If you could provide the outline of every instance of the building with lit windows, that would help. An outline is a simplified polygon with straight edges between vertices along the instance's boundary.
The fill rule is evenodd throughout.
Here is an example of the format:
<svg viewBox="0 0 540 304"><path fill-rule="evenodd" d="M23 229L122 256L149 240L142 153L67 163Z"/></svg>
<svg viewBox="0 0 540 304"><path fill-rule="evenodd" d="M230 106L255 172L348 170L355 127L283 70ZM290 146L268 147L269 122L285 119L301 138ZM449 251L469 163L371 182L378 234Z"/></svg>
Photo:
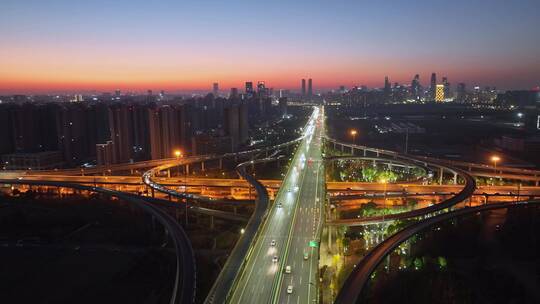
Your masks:
<svg viewBox="0 0 540 304"><path fill-rule="evenodd" d="M436 85L435 100L437 102L443 102L445 98L444 89L445 89L444 85L440 84L438 84Z"/></svg>

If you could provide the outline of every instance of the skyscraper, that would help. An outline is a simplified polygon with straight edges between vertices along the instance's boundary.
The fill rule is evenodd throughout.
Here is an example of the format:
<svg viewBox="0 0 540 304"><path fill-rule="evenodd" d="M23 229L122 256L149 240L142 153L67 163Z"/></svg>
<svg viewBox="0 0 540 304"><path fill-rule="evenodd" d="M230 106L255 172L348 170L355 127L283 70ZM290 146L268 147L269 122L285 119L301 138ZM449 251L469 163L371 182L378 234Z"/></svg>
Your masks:
<svg viewBox="0 0 540 304"><path fill-rule="evenodd" d="M182 144L182 129L183 123L180 119L182 118L182 107L177 108L166 105L158 108L152 108L148 109L149 134L150 140L150 146L151 158L154 159L168 158L172 157L172 151L179 148Z"/></svg>
<svg viewBox="0 0 540 304"><path fill-rule="evenodd" d="M308 80L308 96L312 96L313 95L312 80L310 77Z"/></svg>
<svg viewBox="0 0 540 304"><path fill-rule="evenodd" d="M242 102L239 106L239 129L240 139L239 137L240 144L243 144L247 142L249 138L248 135L249 128L248 113L248 107L246 103Z"/></svg>
<svg viewBox="0 0 540 304"><path fill-rule="evenodd" d="M216 81L214 84L213 82L213 91L212 91L215 97L216 96L217 98L219 90L219 85Z"/></svg>
<svg viewBox="0 0 540 304"><path fill-rule="evenodd" d="M420 85L419 74L415 74L414 78L411 83L411 94L414 99L419 99L420 93Z"/></svg>
<svg viewBox="0 0 540 304"><path fill-rule="evenodd" d="M430 88L430 97L433 101L435 99L436 95L436 88L437 84L436 77L436 73L432 73L431 77Z"/></svg>
<svg viewBox="0 0 540 304"><path fill-rule="evenodd" d="M303 79L301 81L301 88L302 96L305 96L306 94L306 81L307 80Z"/></svg>
<svg viewBox="0 0 540 304"><path fill-rule="evenodd" d="M231 88L229 98L234 99L238 97L238 88Z"/></svg>
<svg viewBox="0 0 540 304"><path fill-rule="evenodd" d="M391 94L391 85L388 76L385 76L384 89L383 91L384 95L384 102L389 101Z"/></svg>
<svg viewBox="0 0 540 304"><path fill-rule="evenodd" d="M240 113L238 105L231 105L224 109L224 128L226 135L231 136L232 151L237 151L238 147L240 143Z"/></svg>
<svg viewBox="0 0 540 304"><path fill-rule="evenodd" d="M436 86L436 90L435 101L439 102L443 102L445 98L444 91L444 85L440 84L437 84Z"/></svg>
<svg viewBox="0 0 540 304"><path fill-rule="evenodd" d="M245 94L249 97L253 96L254 91L253 88L253 82L245 82Z"/></svg>
<svg viewBox="0 0 540 304"><path fill-rule="evenodd" d="M451 94L450 93L450 83L448 81L447 77L443 77L442 80L442 81L444 88L444 94L445 98L450 98Z"/></svg>
<svg viewBox="0 0 540 304"><path fill-rule="evenodd" d="M464 83L459 83L457 86L456 93L456 97L457 101L461 102L465 102L466 100L466 84Z"/></svg>
<svg viewBox="0 0 540 304"><path fill-rule="evenodd" d="M128 162L131 158L132 141L129 126L129 116L130 112L125 104L116 104L108 108L108 114L110 133L110 138L112 142L112 159L113 163L121 163Z"/></svg>

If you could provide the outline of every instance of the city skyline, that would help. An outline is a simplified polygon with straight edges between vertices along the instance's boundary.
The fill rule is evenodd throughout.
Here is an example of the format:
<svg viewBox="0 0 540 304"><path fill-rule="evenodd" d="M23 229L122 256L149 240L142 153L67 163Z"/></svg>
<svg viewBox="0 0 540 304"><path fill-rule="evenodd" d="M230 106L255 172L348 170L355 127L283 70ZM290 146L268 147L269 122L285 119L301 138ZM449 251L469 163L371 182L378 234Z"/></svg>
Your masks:
<svg viewBox="0 0 540 304"><path fill-rule="evenodd" d="M217 81L223 91L233 87L242 88L245 81L265 81L269 87L300 90L300 78L314 78L314 91L361 85L382 88L384 76L389 76L391 82L409 84L415 74L420 74L420 82L425 86L432 72L445 76L454 84L463 82L473 86L495 86L501 89L529 89L540 85L540 64L535 58L540 51L540 42L534 31L540 24L534 13L540 8L538 1L516 1L509 7L505 1L454 1L451 5L436 1L419 1L412 3L365 4L348 1L328 3L299 1L294 3L281 2L270 5L240 1L219 2L215 1L187 1L180 3L165 1L134 4L126 1L81 3L57 0L44 3L36 1L4 1L0 6L0 35L3 39L3 46L0 50L0 93L44 93L90 91L145 91L149 89L171 91L211 91L211 84ZM457 7L463 8L456 14Z"/></svg>

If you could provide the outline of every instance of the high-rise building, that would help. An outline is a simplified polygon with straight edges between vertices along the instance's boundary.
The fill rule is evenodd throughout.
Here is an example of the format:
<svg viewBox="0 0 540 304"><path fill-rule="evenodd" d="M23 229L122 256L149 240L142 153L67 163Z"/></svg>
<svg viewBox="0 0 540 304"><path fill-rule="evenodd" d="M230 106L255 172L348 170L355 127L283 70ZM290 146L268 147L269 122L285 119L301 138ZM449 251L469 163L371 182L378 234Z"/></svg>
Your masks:
<svg viewBox="0 0 540 304"><path fill-rule="evenodd" d="M313 94L312 80L310 77L308 80L308 90L307 92L308 96L312 96Z"/></svg>
<svg viewBox="0 0 540 304"><path fill-rule="evenodd" d="M445 98L444 89L444 85L442 84L437 84L436 86L436 90L435 101L439 102L443 102Z"/></svg>
<svg viewBox="0 0 540 304"><path fill-rule="evenodd" d="M457 101L461 102L465 102L466 100L466 84L464 83L459 83L457 86L456 93L456 97Z"/></svg>
<svg viewBox="0 0 540 304"><path fill-rule="evenodd" d="M450 87L450 83L448 81L447 77L443 77L442 79L442 83L444 87L444 95L446 99L450 98L451 96Z"/></svg>
<svg viewBox="0 0 540 304"><path fill-rule="evenodd" d="M148 110L147 106L139 105L131 105L129 108L130 116L130 129L132 145L132 158L136 160L146 160L151 158L149 130L149 121Z"/></svg>
<svg viewBox="0 0 540 304"><path fill-rule="evenodd" d="M229 98L234 99L236 99L238 96L238 88L231 88Z"/></svg>
<svg viewBox="0 0 540 304"><path fill-rule="evenodd" d="M250 96L250 95L252 96L254 92L253 86L253 82L245 82L245 91L246 95Z"/></svg>
<svg viewBox="0 0 540 304"><path fill-rule="evenodd" d="M110 137L113 144L113 155L112 159L113 163L121 163L128 162L131 158L132 141L130 135L128 111L128 106L121 104L117 104L109 107L109 111L108 115L109 119Z"/></svg>
<svg viewBox="0 0 540 304"><path fill-rule="evenodd" d="M240 144L245 144L248 140L249 139L248 134L249 129L248 106L245 102L241 102L239 106L239 130L240 136L239 138Z"/></svg>
<svg viewBox="0 0 540 304"><path fill-rule="evenodd" d="M420 96L420 85L419 74L416 74L413 79L411 83L411 94L413 98L418 100Z"/></svg>
<svg viewBox="0 0 540 304"><path fill-rule="evenodd" d="M383 93L384 93L384 97L385 101L388 101L391 95L391 85L388 76L385 76L384 88Z"/></svg>
<svg viewBox="0 0 540 304"><path fill-rule="evenodd" d="M307 80L303 79L301 81L301 92L302 96L305 96L306 94L306 81Z"/></svg>
<svg viewBox="0 0 540 304"><path fill-rule="evenodd" d="M213 89L212 91L215 97L216 96L217 98L219 91L219 85L216 81L214 84L213 82Z"/></svg>
<svg viewBox="0 0 540 304"><path fill-rule="evenodd" d="M231 146L232 151L236 151L240 143L240 116L239 109L238 105L231 105L224 109L224 126L225 134L231 137L231 142L232 148Z"/></svg>
<svg viewBox="0 0 540 304"><path fill-rule="evenodd" d="M432 73L431 77L430 88L430 98L433 100L435 100L436 94L436 88L437 84L436 77L436 73Z"/></svg>
<svg viewBox="0 0 540 304"><path fill-rule="evenodd" d="M100 166L107 166L115 163L113 156L114 145L112 141L108 141L104 144L96 144L96 155L97 165Z"/></svg>
<svg viewBox="0 0 540 304"><path fill-rule="evenodd" d="M149 130L151 158L156 159L168 158L172 157L172 151L177 149L182 146L181 140L182 138L181 132L182 122L179 118L181 118L181 108L178 108L166 105L158 108L152 108L148 110Z"/></svg>
<svg viewBox="0 0 540 304"><path fill-rule="evenodd" d="M287 115L287 97L281 97L278 102L280 113L282 117L286 115Z"/></svg>
<svg viewBox="0 0 540 304"><path fill-rule="evenodd" d="M258 81L257 86L257 91L259 94L265 91L266 89L265 82L263 81Z"/></svg>

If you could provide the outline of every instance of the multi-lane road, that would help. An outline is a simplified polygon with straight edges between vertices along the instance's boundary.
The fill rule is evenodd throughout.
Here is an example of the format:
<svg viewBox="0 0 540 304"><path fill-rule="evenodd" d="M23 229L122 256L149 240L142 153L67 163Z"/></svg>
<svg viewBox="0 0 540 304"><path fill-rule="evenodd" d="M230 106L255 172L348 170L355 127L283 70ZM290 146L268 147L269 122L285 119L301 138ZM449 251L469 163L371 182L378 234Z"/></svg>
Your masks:
<svg viewBox="0 0 540 304"><path fill-rule="evenodd" d="M309 241L317 241L321 223L322 207L324 192L324 171L321 154L323 120L324 114L320 108L316 108L304 130L304 137L297 149L291 162L289 170L277 195L267 220L263 226L260 234L247 257L247 262L233 289L229 301L235 303L307 303L317 299L317 283L318 251L316 247L309 247ZM290 266L290 273L286 273L287 266ZM291 285L293 290L287 290Z"/></svg>

